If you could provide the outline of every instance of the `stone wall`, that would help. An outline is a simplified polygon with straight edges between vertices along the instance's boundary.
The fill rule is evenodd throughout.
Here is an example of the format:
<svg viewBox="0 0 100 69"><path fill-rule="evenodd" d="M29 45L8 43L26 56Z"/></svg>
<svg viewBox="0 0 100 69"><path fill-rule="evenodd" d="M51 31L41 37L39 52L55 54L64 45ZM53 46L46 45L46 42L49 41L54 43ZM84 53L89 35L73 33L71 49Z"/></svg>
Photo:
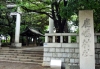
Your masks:
<svg viewBox="0 0 100 69"><path fill-rule="evenodd" d="M74 33L51 33L53 34L48 33L48 35L46 32L45 36L44 51L43 62L43 66L50 66L50 62L53 58L54 59L62 60L63 63L67 63L68 64L70 68L68 69L79 69L79 56L80 58L79 53L79 38L77 34L76 33L72 34ZM98 64L99 63L100 65L100 54L99 56L100 50L100 41L98 44L97 37L98 36L100 36L100 33L95 33L95 60L96 58L95 63ZM63 36L68 36L68 43L63 43ZM71 36L76 36L76 42L74 43L71 42ZM55 36L60 36L60 43L57 43L55 38L57 37ZM52 43L49 42L49 38L50 40L49 36L53 38L51 38L52 42L51 40Z"/></svg>
<svg viewBox="0 0 100 69"><path fill-rule="evenodd" d="M59 43L52 43L52 47L51 45L50 47L51 43L44 43L44 50L43 65L46 66L50 66L50 61L53 59L57 59L62 60L63 63L68 63L66 64L70 65L70 69L78 69L79 67L79 47L78 43L65 43L67 44L62 43L60 46ZM95 46L95 55L96 61L95 59L96 64L100 63L100 44L98 43L96 43Z"/></svg>
<svg viewBox="0 0 100 69"><path fill-rule="evenodd" d="M52 44L52 46L49 46L50 43L46 43L45 45L44 43L44 52L43 65L45 66L49 66L50 65L50 61L53 59L63 60L61 61L64 63L68 63L70 65L74 65L72 64L76 65L74 64L78 65L79 63L79 50L78 43L72 43L64 44L64 45L62 44L61 46L57 46L58 42L57 44L55 43ZM67 46L64 46L65 44ZM47 45L47 46L46 47L46 45ZM63 45L63 46L62 47L62 45ZM71 45L72 45L72 46L71 47Z"/></svg>

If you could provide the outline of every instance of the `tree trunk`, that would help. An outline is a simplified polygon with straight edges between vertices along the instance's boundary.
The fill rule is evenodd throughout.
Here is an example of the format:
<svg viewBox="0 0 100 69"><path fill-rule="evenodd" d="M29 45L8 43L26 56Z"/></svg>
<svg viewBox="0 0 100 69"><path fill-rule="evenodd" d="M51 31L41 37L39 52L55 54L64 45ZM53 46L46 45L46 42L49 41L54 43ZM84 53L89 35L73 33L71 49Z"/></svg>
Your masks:
<svg viewBox="0 0 100 69"><path fill-rule="evenodd" d="M14 42L14 38L13 33L8 34L10 35L10 46L12 42L13 44Z"/></svg>
<svg viewBox="0 0 100 69"><path fill-rule="evenodd" d="M64 19L61 21L60 22L61 19L60 19L56 22L58 22L57 25L58 23L58 28L56 28L56 33L64 33L64 28L66 23L66 19ZM60 36L57 36L57 42L60 42ZM67 30L66 32L68 32ZM66 37L66 39L67 39L67 38Z"/></svg>
<svg viewBox="0 0 100 69"><path fill-rule="evenodd" d="M65 23L64 30L65 33L69 33L68 27L68 23ZM66 44L67 41L68 44L68 36L65 36L63 40Z"/></svg>

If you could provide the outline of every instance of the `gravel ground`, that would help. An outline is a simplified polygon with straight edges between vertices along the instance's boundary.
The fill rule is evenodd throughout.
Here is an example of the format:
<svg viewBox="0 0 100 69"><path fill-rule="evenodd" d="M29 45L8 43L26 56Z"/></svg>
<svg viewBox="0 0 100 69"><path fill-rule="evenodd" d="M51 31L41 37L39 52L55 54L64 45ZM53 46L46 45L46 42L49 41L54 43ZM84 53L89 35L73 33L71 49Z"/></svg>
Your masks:
<svg viewBox="0 0 100 69"><path fill-rule="evenodd" d="M27 63L29 64L25 63L21 63L11 62L1 62L0 60L0 69L44 69L41 65L31 64Z"/></svg>

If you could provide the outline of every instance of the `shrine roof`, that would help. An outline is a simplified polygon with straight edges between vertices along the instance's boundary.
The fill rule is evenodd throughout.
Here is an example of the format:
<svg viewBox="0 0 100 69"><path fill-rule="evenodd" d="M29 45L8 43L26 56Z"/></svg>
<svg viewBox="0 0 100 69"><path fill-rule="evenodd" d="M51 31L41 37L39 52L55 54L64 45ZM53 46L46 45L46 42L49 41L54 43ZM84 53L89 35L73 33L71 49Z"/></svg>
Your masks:
<svg viewBox="0 0 100 69"><path fill-rule="evenodd" d="M25 31L20 34L23 36L31 36L29 37L36 36L42 36L44 35L35 29L31 28L28 27L28 29L27 27Z"/></svg>

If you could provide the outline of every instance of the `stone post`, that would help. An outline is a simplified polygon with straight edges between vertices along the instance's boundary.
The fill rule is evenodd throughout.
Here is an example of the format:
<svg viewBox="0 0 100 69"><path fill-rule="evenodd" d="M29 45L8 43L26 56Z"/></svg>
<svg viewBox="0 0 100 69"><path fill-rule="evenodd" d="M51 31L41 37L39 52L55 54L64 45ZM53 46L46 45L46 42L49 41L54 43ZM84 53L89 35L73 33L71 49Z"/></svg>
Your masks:
<svg viewBox="0 0 100 69"><path fill-rule="evenodd" d="M63 43L63 36L61 34L60 39L60 43Z"/></svg>
<svg viewBox="0 0 100 69"><path fill-rule="evenodd" d="M49 33L53 33L54 31L54 23L53 18L52 20L49 16Z"/></svg>
<svg viewBox="0 0 100 69"><path fill-rule="evenodd" d="M21 17L19 13L17 13L16 18L16 23L15 36L15 46L17 47L21 47L21 43L19 43L20 31L20 25Z"/></svg>
<svg viewBox="0 0 100 69"><path fill-rule="evenodd" d="M20 15L21 14L17 13L16 18L16 23L15 36L15 43L19 43L19 39L20 29Z"/></svg>
<svg viewBox="0 0 100 69"><path fill-rule="evenodd" d="M55 42L55 36L53 36L53 40L52 40L54 44Z"/></svg>
<svg viewBox="0 0 100 69"><path fill-rule="evenodd" d="M48 38L49 38L46 34L45 39L45 43L48 43Z"/></svg>
<svg viewBox="0 0 100 69"><path fill-rule="evenodd" d="M71 36L68 36L68 43L71 43Z"/></svg>
<svg viewBox="0 0 100 69"><path fill-rule="evenodd" d="M17 13L13 13L10 15L16 15L16 22L15 35L15 43L12 43L12 47L21 47L22 45L23 44L19 43L20 32L20 28L21 16L19 12L20 12L20 8L18 6Z"/></svg>
<svg viewBox="0 0 100 69"><path fill-rule="evenodd" d="M95 52L94 48L95 50L94 45L94 31L93 16L93 11L89 10L84 10L82 11L83 10L79 11L79 31L80 41L79 39L80 43L79 41L80 55L80 69L95 69Z"/></svg>

